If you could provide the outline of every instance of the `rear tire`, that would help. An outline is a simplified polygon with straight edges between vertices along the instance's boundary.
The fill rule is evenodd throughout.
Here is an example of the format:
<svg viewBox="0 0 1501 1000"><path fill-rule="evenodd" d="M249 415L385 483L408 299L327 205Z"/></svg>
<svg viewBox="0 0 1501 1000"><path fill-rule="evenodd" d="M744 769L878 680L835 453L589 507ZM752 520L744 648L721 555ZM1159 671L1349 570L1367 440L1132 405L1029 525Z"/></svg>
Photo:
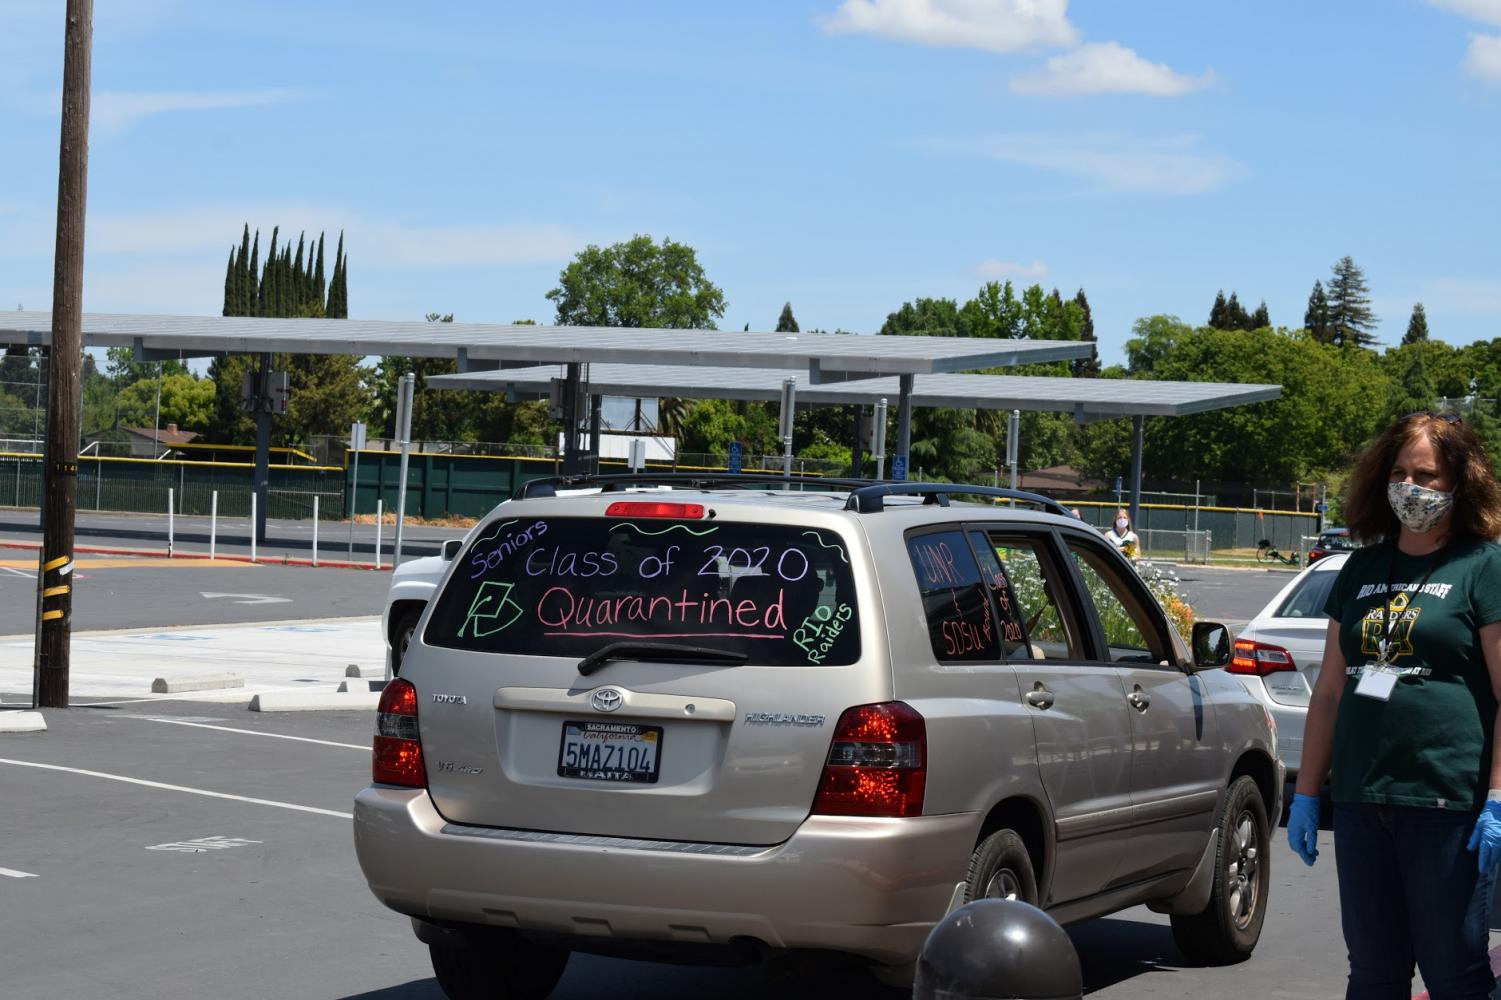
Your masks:
<svg viewBox="0 0 1501 1000"><path fill-rule="evenodd" d="M423 606L401 612L392 629L391 650L392 676L399 675L402 662L414 636L423 611Z"/></svg>
<svg viewBox="0 0 1501 1000"><path fill-rule="evenodd" d="M1270 831L1261 793L1252 778L1243 775L1231 784L1219 819L1213 884L1209 905L1199 914L1171 916L1172 931L1178 947L1191 962L1207 965L1229 965L1248 959L1257 944L1265 916L1270 877L1269 854Z"/></svg>
<svg viewBox="0 0 1501 1000"><path fill-rule="evenodd" d="M449 1000L543 1000L551 994L564 973L570 952L563 948L524 942L511 933L475 937L475 944L459 947L428 946L436 979Z"/></svg>
<svg viewBox="0 0 1501 1000"><path fill-rule="evenodd" d="M1039 905L1038 889L1030 855L1021 836L1009 829L1003 829L993 833L980 842L973 852L968 865L964 893L964 903L985 898L1016 899L1034 906Z"/></svg>

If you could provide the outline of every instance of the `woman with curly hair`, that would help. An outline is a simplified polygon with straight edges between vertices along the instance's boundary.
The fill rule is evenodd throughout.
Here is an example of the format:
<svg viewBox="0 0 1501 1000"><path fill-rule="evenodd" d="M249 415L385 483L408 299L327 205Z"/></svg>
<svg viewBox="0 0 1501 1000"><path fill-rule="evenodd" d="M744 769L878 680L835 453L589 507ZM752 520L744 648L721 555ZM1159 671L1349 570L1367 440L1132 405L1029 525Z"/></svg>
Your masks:
<svg viewBox="0 0 1501 1000"><path fill-rule="evenodd" d="M1288 824L1290 845L1309 866L1316 862L1320 788L1329 775L1342 923L1350 961L1346 1000L1410 997L1415 962L1433 998L1489 998L1494 982L1487 954L1491 889L1501 850L1501 758L1494 749L1501 689L1501 545L1501 489L1479 436L1451 412L1410 414L1386 430L1360 457L1348 488L1345 523L1365 544L1342 566L1324 609L1331 620L1305 726L1302 762Z"/></svg>

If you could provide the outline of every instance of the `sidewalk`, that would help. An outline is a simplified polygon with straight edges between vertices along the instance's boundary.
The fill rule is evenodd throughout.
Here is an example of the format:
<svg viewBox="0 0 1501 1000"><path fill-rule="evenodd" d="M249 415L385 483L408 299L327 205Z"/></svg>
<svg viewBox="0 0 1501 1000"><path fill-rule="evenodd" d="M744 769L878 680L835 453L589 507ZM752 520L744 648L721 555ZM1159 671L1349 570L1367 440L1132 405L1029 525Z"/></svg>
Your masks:
<svg viewBox="0 0 1501 1000"><path fill-rule="evenodd" d="M72 638L72 661L69 673L70 699L169 700L248 702L255 694L294 691L334 692L345 678L346 668L355 663L370 677L381 677L386 653L377 617L236 625L75 633ZM0 705L29 701L33 678L33 644L31 636L0 637ZM152 694L152 680L161 677L204 677L231 673L243 679L243 687L172 695Z"/></svg>

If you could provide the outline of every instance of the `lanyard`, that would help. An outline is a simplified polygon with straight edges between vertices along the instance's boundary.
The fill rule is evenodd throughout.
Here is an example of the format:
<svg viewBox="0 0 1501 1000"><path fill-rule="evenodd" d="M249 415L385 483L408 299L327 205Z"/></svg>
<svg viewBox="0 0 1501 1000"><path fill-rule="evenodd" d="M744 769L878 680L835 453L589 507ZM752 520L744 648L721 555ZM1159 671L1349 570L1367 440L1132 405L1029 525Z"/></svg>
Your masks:
<svg viewBox="0 0 1501 1000"><path fill-rule="evenodd" d="M1380 663L1384 665L1390 662L1388 655L1394 622L1391 612L1392 591L1395 575L1395 564L1398 544L1394 541L1389 562L1385 593L1382 602L1382 637L1378 642L1378 658ZM1443 548L1433 553L1422 577L1412 589L1412 598L1416 598L1427 583L1433 572L1442 561Z"/></svg>

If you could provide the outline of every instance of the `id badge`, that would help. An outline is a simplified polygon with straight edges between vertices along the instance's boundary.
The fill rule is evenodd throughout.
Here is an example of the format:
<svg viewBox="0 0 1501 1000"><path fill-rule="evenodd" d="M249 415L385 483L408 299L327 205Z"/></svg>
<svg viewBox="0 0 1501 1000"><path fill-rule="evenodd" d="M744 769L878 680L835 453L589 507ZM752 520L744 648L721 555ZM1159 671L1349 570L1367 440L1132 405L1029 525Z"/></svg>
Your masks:
<svg viewBox="0 0 1501 1000"><path fill-rule="evenodd" d="M1356 694L1382 701L1388 701L1397 681L1397 674L1381 664L1374 663L1365 665L1355 690Z"/></svg>

